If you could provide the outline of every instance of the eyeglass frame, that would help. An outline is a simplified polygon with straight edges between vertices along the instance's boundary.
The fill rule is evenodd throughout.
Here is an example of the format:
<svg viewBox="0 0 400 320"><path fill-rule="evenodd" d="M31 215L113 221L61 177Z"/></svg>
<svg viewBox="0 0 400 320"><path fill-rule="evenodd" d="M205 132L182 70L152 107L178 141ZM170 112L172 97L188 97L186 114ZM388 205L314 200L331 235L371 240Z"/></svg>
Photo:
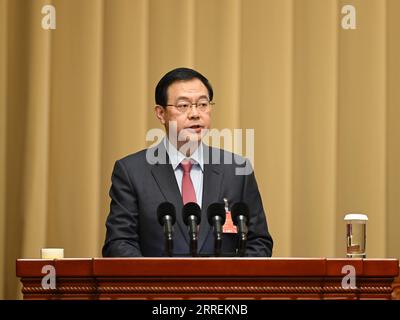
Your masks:
<svg viewBox="0 0 400 320"><path fill-rule="evenodd" d="M195 105L198 111L203 112L207 111L207 108L211 108L211 106L215 105L215 102L207 100L204 100L204 102L207 101L208 105L206 108L206 109L203 110L199 108L199 101L202 101L200 100L195 103L192 103L188 101L185 101L185 103L187 103L191 106L187 108L188 109L182 111L181 108L180 110L176 104L169 104L165 105L165 107L169 106L171 107L175 107L179 112L183 114L186 113Z"/></svg>

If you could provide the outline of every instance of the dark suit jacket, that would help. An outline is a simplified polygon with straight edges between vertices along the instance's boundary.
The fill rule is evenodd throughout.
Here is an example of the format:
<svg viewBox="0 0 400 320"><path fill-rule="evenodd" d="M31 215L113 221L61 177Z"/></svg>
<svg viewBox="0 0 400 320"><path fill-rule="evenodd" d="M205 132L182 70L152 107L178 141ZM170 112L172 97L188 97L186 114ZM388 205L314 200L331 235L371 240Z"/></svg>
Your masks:
<svg viewBox="0 0 400 320"><path fill-rule="evenodd" d="M168 201L176 206L176 222L174 226L174 256L189 255L189 236L181 214L183 203L173 169L171 165L163 143L155 147L138 152L116 161L112 176L112 185L109 193L111 198L110 212L106 222L107 232L102 252L104 257L137 257L141 256L154 257L164 256L164 235L163 228L158 222L156 213L158 205L162 202ZM214 254L214 235L207 219L207 207L214 202L222 202L226 197L231 207L235 202L244 202L249 206L250 214L246 252L246 256L272 256L273 241L269 233L261 199L254 174L244 175L236 175L235 169L250 164L240 157L228 152L203 145L204 169L203 184L202 214L198 242L198 250L200 255ZM224 253L234 252L237 247L237 234L223 234L223 245L222 249ZM164 160L151 164L146 158L146 150ZM230 158L232 164L222 164L229 162ZM235 162L235 157L240 160Z"/></svg>

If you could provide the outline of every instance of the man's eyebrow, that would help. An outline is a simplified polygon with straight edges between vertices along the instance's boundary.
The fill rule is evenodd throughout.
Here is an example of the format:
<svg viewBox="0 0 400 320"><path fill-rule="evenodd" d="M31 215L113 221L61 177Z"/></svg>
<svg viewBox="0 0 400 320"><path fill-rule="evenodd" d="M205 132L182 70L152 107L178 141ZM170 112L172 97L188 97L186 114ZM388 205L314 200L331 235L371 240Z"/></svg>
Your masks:
<svg viewBox="0 0 400 320"><path fill-rule="evenodd" d="M180 96L176 98L177 102L179 100L189 100L191 99L185 96ZM209 99L208 95L203 95L197 98L200 99L205 99L203 98Z"/></svg>

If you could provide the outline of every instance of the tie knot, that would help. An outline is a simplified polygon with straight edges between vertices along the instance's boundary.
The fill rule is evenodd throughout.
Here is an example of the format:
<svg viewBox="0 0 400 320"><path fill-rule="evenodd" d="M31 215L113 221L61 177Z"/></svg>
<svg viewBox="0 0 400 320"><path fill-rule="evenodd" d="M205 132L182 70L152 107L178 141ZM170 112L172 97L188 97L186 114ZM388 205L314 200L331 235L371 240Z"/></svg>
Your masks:
<svg viewBox="0 0 400 320"><path fill-rule="evenodd" d="M189 160L182 160L181 164L182 170L183 168L184 173L190 173L191 169L193 165L193 163Z"/></svg>

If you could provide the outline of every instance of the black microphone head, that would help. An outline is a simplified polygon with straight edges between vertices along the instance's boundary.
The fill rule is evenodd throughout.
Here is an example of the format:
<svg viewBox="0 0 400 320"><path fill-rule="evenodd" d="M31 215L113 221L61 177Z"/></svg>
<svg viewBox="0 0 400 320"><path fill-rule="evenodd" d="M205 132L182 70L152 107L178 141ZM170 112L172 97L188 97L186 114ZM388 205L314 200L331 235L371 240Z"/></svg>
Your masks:
<svg viewBox="0 0 400 320"><path fill-rule="evenodd" d="M249 210L248 205L242 202L237 202L232 206L231 213L232 218L234 225L237 225L238 221L238 216L242 215L246 217L248 222L249 216Z"/></svg>
<svg viewBox="0 0 400 320"><path fill-rule="evenodd" d="M175 223L176 219L176 212L175 207L172 203L168 202L164 202L160 204L157 209L157 214L158 220L161 225L164 225L164 221L163 220L164 216L168 215L171 216L171 221L172 225Z"/></svg>
<svg viewBox="0 0 400 320"><path fill-rule="evenodd" d="M221 217L221 223L222 225L225 223L226 217L225 205L222 203L214 203L210 205L209 206L207 210L207 215L208 221L211 226L213 225L213 217L217 216Z"/></svg>
<svg viewBox="0 0 400 320"><path fill-rule="evenodd" d="M183 220L186 225L189 225L189 216L193 215L194 216L197 218L196 223L199 224L200 224L201 220L201 209L197 203L193 202L188 202L183 206L182 213Z"/></svg>

